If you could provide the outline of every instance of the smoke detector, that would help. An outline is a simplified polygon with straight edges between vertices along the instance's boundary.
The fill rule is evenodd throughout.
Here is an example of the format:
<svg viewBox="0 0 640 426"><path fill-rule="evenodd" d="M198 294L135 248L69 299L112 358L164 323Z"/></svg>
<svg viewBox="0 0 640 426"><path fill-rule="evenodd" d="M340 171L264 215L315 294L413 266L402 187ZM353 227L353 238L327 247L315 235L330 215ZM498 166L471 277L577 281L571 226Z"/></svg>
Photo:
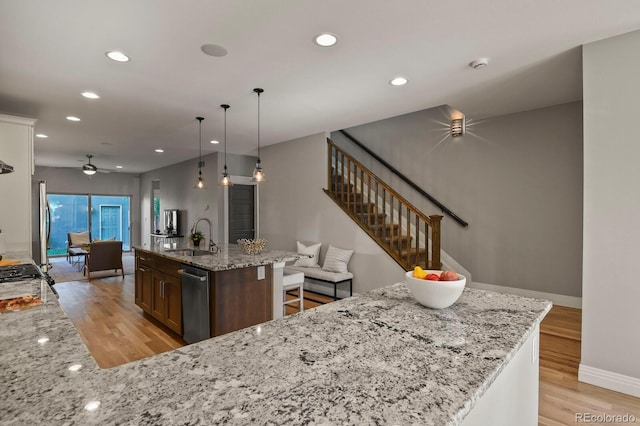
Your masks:
<svg viewBox="0 0 640 426"><path fill-rule="evenodd" d="M488 64L488 58L479 58L469 63L469 66L475 70L477 70L486 67Z"/></svg>

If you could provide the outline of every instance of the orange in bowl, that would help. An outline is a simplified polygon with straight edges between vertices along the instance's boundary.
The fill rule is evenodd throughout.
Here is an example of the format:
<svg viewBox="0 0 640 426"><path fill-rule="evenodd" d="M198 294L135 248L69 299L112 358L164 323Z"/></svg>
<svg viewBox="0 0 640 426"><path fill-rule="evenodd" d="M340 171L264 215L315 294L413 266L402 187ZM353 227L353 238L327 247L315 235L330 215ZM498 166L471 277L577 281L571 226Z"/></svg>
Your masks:
<svg viewBox="0 0 640 426"><path fill-rule="evenodd" d="M458 274L458 280L444 281L437 281L425 279L429 274L441 275L443 271L427 270L424 278L416 278L414 275L414 270L406 272L406 284L414 298L422 305L430 308L439 309L448 307L455 303L461 295L464 289L466 282L466 277Z"/></svg>

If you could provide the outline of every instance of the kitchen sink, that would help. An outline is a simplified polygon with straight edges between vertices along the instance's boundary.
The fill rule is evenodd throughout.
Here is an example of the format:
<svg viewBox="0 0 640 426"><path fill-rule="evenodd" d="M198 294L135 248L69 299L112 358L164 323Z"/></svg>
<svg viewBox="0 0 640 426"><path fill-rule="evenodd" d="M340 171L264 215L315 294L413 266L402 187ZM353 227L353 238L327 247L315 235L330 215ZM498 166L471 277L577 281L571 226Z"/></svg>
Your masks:
<svg viewBox="0 0 640 426"><path fill-rule="evenodd" d="M168 249L170 250L165 250L165 252L172 253L183 256L198 256L213 255L213 252L205 250L195 249Z"/></svg>

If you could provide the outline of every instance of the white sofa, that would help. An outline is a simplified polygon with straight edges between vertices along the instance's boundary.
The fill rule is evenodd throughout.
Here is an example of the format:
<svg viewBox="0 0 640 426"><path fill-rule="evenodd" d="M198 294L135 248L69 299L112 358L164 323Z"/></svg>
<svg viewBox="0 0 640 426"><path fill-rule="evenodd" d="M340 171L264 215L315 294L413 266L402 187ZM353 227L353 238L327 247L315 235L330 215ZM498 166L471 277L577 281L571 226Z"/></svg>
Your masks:
<svg viewBox="0 0 640 426"><path fill-rule="evenodd" d="M353 281L354 275L346 269L353 251L336 248L330 245L323 257L319 256L320 248L314 249L314 247L320 243L312 243L308 244L297 242L298 248L298 253L307 254L312 256L312 261L306 260L299 261L292 265L285 266L285 273L291 273L300 272L304 273L305 281L309 280L333 285L333 296L334 300L338 300L337 293L338 285L348 284L349 292L350 297L353 293ZM327 263L327 255L328 255L329 261Z"/></svg>

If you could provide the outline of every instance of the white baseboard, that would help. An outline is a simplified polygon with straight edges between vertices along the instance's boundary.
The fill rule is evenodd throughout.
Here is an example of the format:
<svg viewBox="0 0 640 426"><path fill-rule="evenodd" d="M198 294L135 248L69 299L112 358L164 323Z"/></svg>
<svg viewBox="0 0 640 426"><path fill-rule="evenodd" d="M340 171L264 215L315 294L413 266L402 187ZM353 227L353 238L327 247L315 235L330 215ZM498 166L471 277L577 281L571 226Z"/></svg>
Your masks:
<svg viewBox="0 0 640 426"><path fill-rule="evenodd" d="M636 397L640 397L640 379L588 366L581 363L579 367L578 378L579 381L626 394Z"/></svg>
<svg viewBox="0 0 640 426"><path fill-rule="evenodd" d="M468 287L508 294L512 294L526 297L551 300L550 301L555 305L582 309L582 298L543 292L489 284L473 282Z"/></svg>

